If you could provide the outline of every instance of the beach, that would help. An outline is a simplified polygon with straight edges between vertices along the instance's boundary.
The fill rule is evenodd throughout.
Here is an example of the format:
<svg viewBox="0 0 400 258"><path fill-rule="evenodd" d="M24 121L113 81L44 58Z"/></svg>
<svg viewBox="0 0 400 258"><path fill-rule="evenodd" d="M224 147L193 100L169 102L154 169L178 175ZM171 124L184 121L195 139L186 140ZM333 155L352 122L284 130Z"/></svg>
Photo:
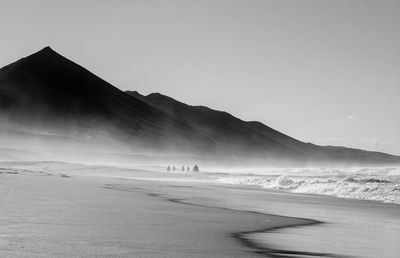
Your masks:
<svg viewBox="0 0 400 258"><path fill-rule="evenodd" d="M2 162L0 166L0 235L0 256L5 257L293 257L399 257L400 249L397 244L400 239L400 206L396 204L335 198L328 196L297 194L245 186L224 184L210 180L205 174L167 173L161 167L124 167L46 162Z"/></svg>

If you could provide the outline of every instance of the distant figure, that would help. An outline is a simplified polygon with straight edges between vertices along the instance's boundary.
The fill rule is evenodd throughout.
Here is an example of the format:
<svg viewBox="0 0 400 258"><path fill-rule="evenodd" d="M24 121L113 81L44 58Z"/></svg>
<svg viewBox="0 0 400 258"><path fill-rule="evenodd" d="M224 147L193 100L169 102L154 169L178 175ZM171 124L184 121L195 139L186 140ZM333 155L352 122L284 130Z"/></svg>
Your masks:
<svg viewBox="0 0 400 258"><path fill-rule="evenodd" d="M195 166L193 168L193 172L199 172L199 168L196 163Z"/></svg>
<svg viewBox="0 0 400 258"><path fill-rule="evenodd" d="M185 167L183 166L182 165L181 171L184 172L185 171Z"/></svg>
<svg viewBox="0 0 400 258"><path fill-rule="evenodd" d="M167 169L168 172L170 172L170 166L168 166Z"/></svg>
<svg viewBox="0 0 400 258"><path fill-rule="evenodd" d="M188 171L186 172L190 172L190 167L188 165L186 170Z"/></svg>
<svg viewBox="0 0 400 258"><path fill-rule="evenodd" d="M173 167L173 171L177 170L176 169L175 164Z"/></svg>

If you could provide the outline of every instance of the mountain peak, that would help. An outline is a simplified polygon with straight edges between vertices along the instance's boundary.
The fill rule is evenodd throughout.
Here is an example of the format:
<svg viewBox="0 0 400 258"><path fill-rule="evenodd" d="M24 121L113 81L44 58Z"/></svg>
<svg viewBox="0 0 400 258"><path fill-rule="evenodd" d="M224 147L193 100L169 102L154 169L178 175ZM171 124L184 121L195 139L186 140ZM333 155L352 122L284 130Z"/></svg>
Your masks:
<svg viewBox="0 0 400 258"><path fill-rule="evenodd" d="M30 55L31 56L40 54L38 55L50 55L55 54L60 55L49 46L47 46L38 51Z"/></svg>
<svg viewBox="0 0 400 258"><path fill-rule="evenodd" d="M28 56L28 58L34 56L48 57L55 56L60 57L61 55L55 51L49 46L47 46L37 52Z"/></svg>
<svg viewBox="0 0 400 258"><path fill-rule="evenodd" d="M48 46L44 47L41 51L54 51L53 48L52 50L50 46Z"/></svg>
<svg viewBox="0 0 400 258"><path fill-rule="evenodd" d="M45 67L57 65L58 66L71 66L72 61L69 60L60 54L58 53L48 46L46 46L40 50L17 61L7 66L2 68L7 70L12 69L27 69L28 66L30 71L31 69L35 70L41 67ZM20 67L23 66L24 68Z"/></svg>

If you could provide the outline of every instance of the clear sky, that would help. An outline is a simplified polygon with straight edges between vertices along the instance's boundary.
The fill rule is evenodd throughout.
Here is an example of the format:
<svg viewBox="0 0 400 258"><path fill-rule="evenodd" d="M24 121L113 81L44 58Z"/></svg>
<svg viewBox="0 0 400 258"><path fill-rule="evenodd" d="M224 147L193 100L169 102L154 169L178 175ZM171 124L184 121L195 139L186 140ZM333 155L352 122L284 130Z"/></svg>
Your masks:
<svg viewBox="0 0 400 258"><path fill-rule="evenodd" d="M313 0L273 1L263 0L221 1L217 0L177 1L172 0L114 1L89 0L9 1L0 1L0 67L48 46L70 59L80 64L122 90L136 90L143 94L160 92L192 105L204 105L229 112L244 120L258 120L274 128L301 140L321 144L341 145L389 152L400 155L400 1L381 0L369 1Z"/></svg>

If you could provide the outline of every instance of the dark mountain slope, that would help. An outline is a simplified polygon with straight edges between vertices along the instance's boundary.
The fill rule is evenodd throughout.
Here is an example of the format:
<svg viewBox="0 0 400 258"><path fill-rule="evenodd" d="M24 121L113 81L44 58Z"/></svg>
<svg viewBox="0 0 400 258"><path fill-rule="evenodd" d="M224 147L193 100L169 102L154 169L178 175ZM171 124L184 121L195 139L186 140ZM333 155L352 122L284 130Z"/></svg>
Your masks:
<svg viewBox="0 0 400 258"><path fill-rule="evenodd" d="M113 127L137 138L145 137L153 142L157 142L187 138L193 139L196 144L212 145L212 142L198 134L195 130L175 119L166 113L144 102L121 91L85 69L60 55L48 47L42 50L5 67L0 70L0 111L11 120L27 123L44 123L48 125L57 125L61 127L67 127L72 125L82 127L96 127L100 125L106 128Z"/></svg>
<svg viewBox="0 0 400 258"><path fill-rule="evenodd" d="M278 151L288 151L287 148L295 150L296 145L300 142L258 122L245 122L225 112L213 110L203 106L190 106L158 93L153 93L147 96L143 96L136 92L126 92L131 95L141 99L171 115L194 128L200 133L208 136L213 139L217 139L220 144L230 149L247 150L251 152L263 150Z"/></svg>
<svg viewBox="0 0 400 258"><path fill-rule="evenodd" d="M225 112L213 110L203 106L191 106L175 100L167 96L157 93L153 93L146 96L142 96L137 92L128 92L130 95L143 100L188 124L203 134L219 143L219 146L223 146L230 150L234 150L244 156L260 157L278 159L288 159L296 162L309 163L364 163L393 163L400 162L400 157L376 152L371 152L360 150L341 147L327 146L325 147L302 142L281 133L259 122L247 122L239 119Z"/></svg>
<svg viewBox="0 0 400 258"><path fill-rule="evenodd" d="M0 69L0 119L5 121L3 125L14 124L26 134L14 133L12 140L22 141L21 136L27 139L32 135L44 142L54 142L57 146L59 141L69 145L71 139L83 146L89 140L95 145L100 142L107 147L115 139L121 144L136 147L136 150L155 150L167 155L174 154L190 155L194 154L199 158L242 161L246 159L257 160L265 164L299 165L316 164L384 164L400 163L400 158L388 154L330 146L324 147L302 142L281 133L261 123L243 121L227 113L200 106L190 106L160 94L153 94L143 96L136 92L125 93L73 62L47 47L38 52ZM0 122L0 141L7 138L12 127L2 128ZM36 128L45 128L45 131L37 131ZM58 131L68 132L60 135ZM113 138L109 142L108 135Z"/></svg>

